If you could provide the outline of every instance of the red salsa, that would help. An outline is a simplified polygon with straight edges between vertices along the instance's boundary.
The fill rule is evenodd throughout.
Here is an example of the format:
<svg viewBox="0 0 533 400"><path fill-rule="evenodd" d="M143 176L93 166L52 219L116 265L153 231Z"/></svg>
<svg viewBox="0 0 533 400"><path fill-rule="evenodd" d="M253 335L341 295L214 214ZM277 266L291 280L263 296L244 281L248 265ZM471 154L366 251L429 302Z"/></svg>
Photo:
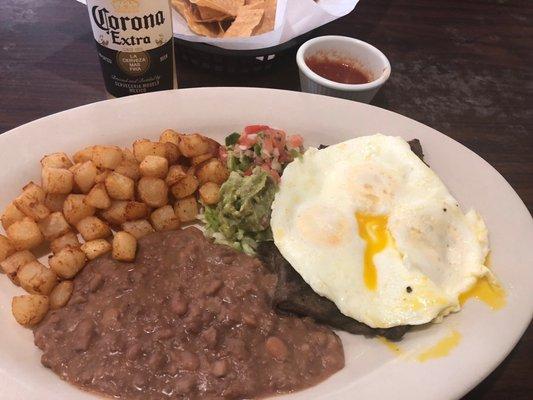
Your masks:
<svg viewBox="0 0 533 400"><path fill-rule="evenodd" d="M317 74L329 80L340 83L351 84L360 84L369 83L371 80L368 75L357 68L357 67L348 61L328 58L327 56L318 55L314 55L305 59L306 63L311 70Z"/></svg>

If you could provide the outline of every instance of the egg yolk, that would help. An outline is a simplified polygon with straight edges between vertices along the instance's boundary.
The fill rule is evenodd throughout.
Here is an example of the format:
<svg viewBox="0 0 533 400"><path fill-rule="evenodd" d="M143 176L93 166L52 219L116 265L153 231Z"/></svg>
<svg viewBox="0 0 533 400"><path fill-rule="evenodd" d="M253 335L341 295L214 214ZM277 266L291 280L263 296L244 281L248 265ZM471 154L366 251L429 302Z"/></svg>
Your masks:
<svg viewBox="0 0 533 400"><path fill-rule="evenodd" d="M430 348L421 353L417 357L418 361L423 362L427 361L431 359L443 357L448 355L460 342L461 338L461 334L456 331L452 331L449 335L440 340L440 341Z"/></svg>
<svg viewBox="0 0 533 400"><path fill-rule="evenodd" d="M400 354L402 354L402 349L395 343L389 340L384 337L378 337L379 340L388 348L395 353Z"/></svg>
<svg viewBox="0 0 533 400"><path fill-rule="evenodd" d="M497 310L502 308L506 305L505 291L499 284L491 282L487 276L485 276L478 280L474 286L469 290L461 294L458 298L462 307L466 301L471 298L475 298L483 302L493 310Z"/></svg>
<svg viewBox="0 0 533 400"><path fill-rule="evenodd" d="M357 212L356 217L360 237L366 242L366 246L364 254L363 273L363 277L365 285L369 290L374 291L377 289L377 270L373 259L376 254L384 250L389 242L390 236L387 228L388 218L386 215L371 215Z"/></svg>

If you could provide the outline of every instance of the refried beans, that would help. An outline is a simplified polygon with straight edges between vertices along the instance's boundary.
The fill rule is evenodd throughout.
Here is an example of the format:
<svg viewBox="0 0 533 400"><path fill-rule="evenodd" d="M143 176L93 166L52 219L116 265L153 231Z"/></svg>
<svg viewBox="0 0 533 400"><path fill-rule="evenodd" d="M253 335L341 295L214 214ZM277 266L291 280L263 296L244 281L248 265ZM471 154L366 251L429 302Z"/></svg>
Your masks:
<svg viewBox="0 0 533 400"><path fill-rule="evenodd" d="M259 261L225 246L213 244L195 227L182 230L156 233L140 239L138 255L134 263L121 263L108 256L91 261L74 280L74 293L65 308L52 311L34 331L36 345L43 350L42 363L67 381L86 390L125 399L232 399L261 397L297 390L317 384L344 366L343 348L339 338L328 328L309 319L275 314L271 302L277 278L265 269Z"/></svg>

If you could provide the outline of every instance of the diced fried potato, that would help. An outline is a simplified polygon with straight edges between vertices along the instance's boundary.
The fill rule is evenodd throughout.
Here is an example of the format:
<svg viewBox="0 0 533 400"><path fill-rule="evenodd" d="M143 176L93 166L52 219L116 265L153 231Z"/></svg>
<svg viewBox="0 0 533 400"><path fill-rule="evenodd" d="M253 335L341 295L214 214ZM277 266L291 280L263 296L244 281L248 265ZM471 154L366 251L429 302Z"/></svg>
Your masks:
<svg viewBox="0 0 533 400"><path fill-rule="evenodd" d="M22 295L20 296L15 296L12 300L12 313L18 323L24 326L29 327L38 324L45 316L49 308L49 300L47 296L39 295Z"/></svg>
<svg viewBox="0 0 533 400"><path fill-rule="evenodd" d="M78 247L72 247L68 246L62 249L49 259L49 264L52 270L60 277L64 279L71 279L83 268L86 262L86 257L84 252Z"/></svg>
<svg viewBox="0 0 533 400"><path fill-rule="evenodd" d="M151 233L156 232L152 226L149 221L145 219L140 219L142 220L129 221L122 223L122 230L127 232L134 236L137 240Z"/></svg>
<svg viewBox="0 0 533 400"><path fill-rule="evenodd" d="M5 259L11 255L16 251L14 247L11 243L8 238L2 235L0 235L0 262L4 261Z"/></svg>
<svg viewBox="0 0 533 400"><path fill-rule="evenodd" d="M92 240L85 243L81 247L81 249L89 260L92 260L112 250L112 245L108 241L104 239L95 239L97 240Z"/></svg>
<svg viewBox="0 0 533 400"><path fill-rule="evenodd" d="M85 241L90 241L98 239L102 239L107 237L111 234L111 230L108 224L101 220L97 217L93 216L88 216L80 221L76 224L76 228L82 236Z"/></svg>
<svg viewBox="0 0 533 400"><path fill-rule="evenodd" d="M120 174L115 172L111 172L105 179L105 186L108 194L112 199L121 200L130 200L134 198L135 188L135 184L132 179Z"/></svg>
<svg viewBox="0 0 533 400"><path fill-rule="evenodd" d="M123 161L125 161L137 163L136 159L132 151L128 148L125 148L122 150L123 154Z"/></svg>
<svg viewBox="0 0 533 400"><path fill-rule="evenodd" d="M124 160L119 164L115 170L115 172L130 178L136 181L141 177L141 174L139 166L135 160L134 158L134 161Z"/></svg>
<svg viewBox="0 0 533 400"><path fill-rule="evenodd" d="M187 197L191 195L195 192L199 185L198 179L192 173L187 173L185 177L171 187L171 191L176 199L181 199Z"/></svg>
<svg viewBox="0 0 533 400"><path fill-rule="evenodd" d="M223 183L227 180L229 176L229 172L227 168L220 160L214 158L199 166L196 170L196 174L201 184L208 182L214 182L221 185Z"/></svg>
<svg viewBox="0 0 533 400"><path fill-rule="evenodd" d="M168 166L169 164L166 158L158 156L147 155L140 165L140 171L142 176L149 177L163 178L166 177L168 170Z"/></svg>
<svg viewBox="0 0 533 400"><path fill-rule="evenodd" d="M166 129L168 130L163 131L161 135L160 136L159 141L165 143L171 143L177 146L179 145L180 138L181 134L177 132L170 129Z"/></svg>
<svg viewBox="0 0 533 400"><path fill-rule="evenodd" d="M96 184L105 182L105 180L111 171L112 170L103 169L105 170L98 170L98 173L96 177L95 178L95 182Z"/></svg>
<svg viewBox="0 0 533 400"><path fill-rule="evenodd" d="M92 160L98 168L115 169L121 162L123 157L123 153L121 149L115 146L96 146L93 151Z"/></svg>
<svg viewBox="0 0 533 400"><path fill-rule="evenodd" d="M175 213L178 217L181 222L191 222L196 220L199 212L197 200L194 196L189 196L182 199L176 201L174 208Z"/></svg>
<svg viewBox="0 0 533 400"><path fill-rule="evenodd" d="M178 147L181 153L186 157L194 157L208 152L210 147L209 140L208 142L207 138L199 134L195 133L195 134L182 135L179 142Z"/></svg>
<svg viewBox="0 0 533 400"><path fill-rule="evenodd" d="M158 178L152 177L144 177L139 180L138 184L138 188L139 198L149 206L152 207L162 207L168 203L168 188L164 180Z"/></svg>
<svg viewBox="0 0 533 400"><path fill-rule="evenodd" d="M108 209L111 205L111 200L109 196L105 187L104 183L98 183L93 187L87 195L85 199L86 203L95 208L102 209Z"/></svg>
<svg viewBox="0 0 533 400"><path fill-rule="evenodd" d="M153 142L149 140L145 139L137 140L133 143L133 153L136 159L139 163L143 161L146 156L150 155L154 155L166 158L167 149L164 143L157 142Z"/></svg>
<svg viewBox="0 0 533 400"><path fill-rule="evenodd" d="M57 194L47 193L44 202L44 204L48 209L51 213L52 212L62 211L64 202L67 196L66 194Z"/></svg>
<svg viewBox="0 0 533 400"><path fill-rule="evenodd" d="M151 222L156 231L162 231L175 230L179 228L180 224L180 220L176 215L173 208L169 204L153 211L150 217Z"/></svg>
<svg viewBox="0 0 533 400"><path fill-rule="evenodd" d="M125 231L117 232L113 239L112 250L112 255L114 259L121 261L125 261L130 262L134 260L137 248L137 239L132 235Z"/></svg>
<svg viewBox="0 0 533 400"><path fill-rule="evenodd" d="M10 241L17 250L24 250L33 248L42 243L44 238L36 222L26 216L25 218L10 225L6 231L8 237Z"/></svg>
<svg viewBox="0 0 533 400"><path fill-rule="evenodd" d="M163 143L165 147L165 157L171 165L177 162L180 156L179 148L175 144L167 142Z"/></svg>
<svg viewBox="0 0 533 400"><path fill-rule="evenodd" d="M31 252L27 250L23 250L18 252L14 253L1 262L0 261L0 266L5 274L12 280L15 285L21 285L17 277L17 273L21 266L36 260L35 256Z"/></svg>
<svg viewBox="0 0 533 400"><path fill-rule="evenodd" d="M48 167L43 167L42 170L42 182L43 188L46 193L63 194L67 194L72 192L74 180L73 173L67 169Z"/></svg>
<svg viewBox="0 0 533 400"><path fill-rule="evenodd" d="M77 163L75 164L74 164L69 168L67 169L74 174L77 170L83 163Z"/></svg>
<svg viewBox="0 0 533 400"><path fill-rule="evenodd" d="M193 157L190 160L192 166L197 166L206 161L214 157L213 156L211 153L206 153L201 155Z"/></svg>
<svg viewBox="0 0 533 400"><path fill-rule="evenodd" d="M186 172L182 165L172 165L169 169L168 173L165 179L166 184L170 187L171 186L177 183L186 176Z"/></svg>
<svg viewBox="0 0 533 400"><path fill-rule="evenodd" d="M50 167L68 169L72 167L73 163L66 154L62 152L54 153L44 156L41 160L41 167Z"/></svg>
<svg viewBox="0 0 533 400"><path fill-rule="evenodd" d="M48 209L44 204L46 194L42 188L32 182L31 182L23 188L23 192L14 200L13 204L23 213L27 216L36 221L46 218L50 213Z"/></svg>
<svg viewBox="0 0 533 400"><path fill-rule="evenodd" d="M54 212L44 219L38 222L38 225L45 239L50 241L55 239L63 235L69 231L70 227L68 223L61 212Z"/></svg>
<svg viewBox="0 0 533 400"><path fill-rule="evenodd" d="M208 153L213 155L214 157L218 156L219 152L220 144L215 140L208 137L206 137L206 141L207 140L209 144L209 148Z"/></svg>
<svg viewBox="0 0 533 400"><path fill-rule="evenodd" d="M95 164L91 161L86 161L78 166L74 172L74 181L76 185L82 193L88 193L94 185L96 177L98 172Z"/></svg>
<svg viewBox="0 0 533 400"><path fill-rule="evenodd" d="M218 203L220 195L220 185L216 183L212 182L206 182L198 189L200 197L204 204L208 205L212 205Z"/></svg>
<svg viewBox="0 0 533 400"><path fill-rule="evenodd" d="M81 245L78 238L77 234L71 231L70 231L54 240L50 243L51 251L55 254L62 250L63 248L68 247L78 247Z"/></svg>
<svg viewBox="0 0 533 400"><path fill-rule="evenodd" d="M145 218L149 215L149 207L145 203L133 201L114 201L109 208L101 213L101 216L108 222L113 225L118 226L127 221L135 220Z"/></svg>
<svg viewBox="0 0 533 400"><path fill-rule="evenodd" d="M52 291L49 296L50 306L51 309L56 309L61 308L67 304L72 294L74 287L73 281L68 280L60 282L56 285Z"/></svg>
<svg viewBox="0 0 533 400"><path fill-rule="evenodd" d="M34 294L49 295L58 282L56 274L51 270L36 260L34 260L20 267L17 273L17 277L21 287L29 293Z"/></svg>
<svg viewBox="0 0 533 400"><path fill-rule="evenodd" d="M34 199L36 202L43 203L45 198L46 194L43 188L31 181L26 185L22 188L23 193L28 197Z"/></svg>
<svg viewBox="0 0 533 400"><path fill-rule="evenodd" d="M90 146L78 151L74 154L72 158L75 163L82 163L86 161L92 160L94 151L97 146Z"/></svg>
<svg viewBox="0 0 533 400"><path fill-rule="evenodd" d="M95 208L86 202L86 195L78 194L69 194L65 200L63 208L63 214L65 218L70 224L75 226L79 221L86 217L94 215L95 211Z"/></svg>
<svg viewBox="0 0 533 400"><path fill-rule="evenodd" d="M2 225L5 231L12 223L22 220L26 215L16 207L14 203L9 203L6 207L3 212L1 218Z"/></svg>

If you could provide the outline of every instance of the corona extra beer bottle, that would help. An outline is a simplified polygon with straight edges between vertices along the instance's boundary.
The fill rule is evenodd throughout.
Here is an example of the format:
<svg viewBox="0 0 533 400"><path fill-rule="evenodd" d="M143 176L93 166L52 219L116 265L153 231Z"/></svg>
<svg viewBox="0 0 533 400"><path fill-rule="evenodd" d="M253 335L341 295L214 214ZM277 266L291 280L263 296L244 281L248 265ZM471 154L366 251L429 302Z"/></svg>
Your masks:
<svg viewBox="0 0 533 400"><path fill-rule="evenodd" d="M176 88L176 82L171 9L169 0L87 0L88 10L107 92L112 97L120 97L128 95L171 89Z"/></svg>

